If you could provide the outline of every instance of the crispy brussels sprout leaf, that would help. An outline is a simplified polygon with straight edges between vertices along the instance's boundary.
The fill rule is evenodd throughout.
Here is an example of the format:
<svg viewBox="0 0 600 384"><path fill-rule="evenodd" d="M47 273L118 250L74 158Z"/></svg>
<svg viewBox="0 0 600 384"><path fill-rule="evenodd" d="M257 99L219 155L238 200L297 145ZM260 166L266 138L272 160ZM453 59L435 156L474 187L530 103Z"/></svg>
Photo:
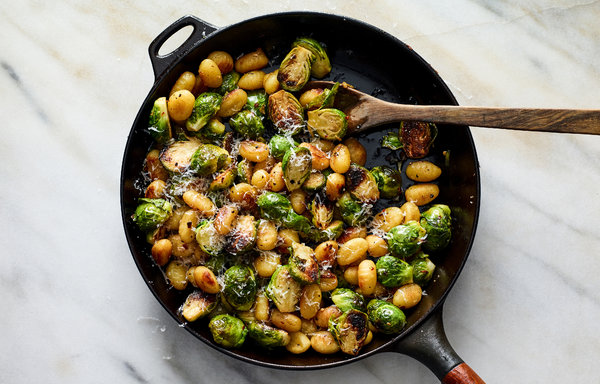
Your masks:
<svg viewBox="0 0 600 384"><path fill-rule="evenodd" d="M215 316L211 319L208 326L215 342L226 348L238 348L242 346L245 340L248 330L243 321L235 317L228 314L223 314Z"/></svg>
<svg viewBox="0 0 600 384"><path fill-rule="evenodd" d="M203 251L209 255L214 256L218 256L222 251L225 244L224 239L221 235L217 233L214 224L214 220L203 220L196 229L196 241L200 246Z"/></svg>
<svg viewBox="0 0 600 384"><path fill-rule="evenodd" d="M313 224L319 229L324 230L327 228L333 219L334 211L334 203L326 198L323 192L318 192L320 193L315 194L314 198L310 204L310 209L313 216L312 219Z"/></svg>
<svg viewBox="0 0 600 384"><path fill-rule="evenodd" d="M254 112L260 116L265 116L267 109L268 98L266 93L262 90L257 90L253 91L247 91L247 102L244 108L250 110Z"/></svg>
<svg viewBox="0 0 600 384"><path fill-rule="evenodd" d="M238 88L237 84L241 76L240 74L234 71L230 72L222 76L222 82L221 86L216 89L215 88L215 92L223 96L232 91Z"/></svg>
<svg viewBox="0 0 600 384"><path fill-rule="evenodd" d="M344 112L340 110L332 108L322 108L320 109L308 111L308 129L312 132L314 132L323 139L335 141L340 141L345 135L347 131L347 118Z"/></svg>
<svg viewBox="0 0 600 384"><path fill-rule="evenodd" d="M293 46L301 46L307 49L313 53L315 59L311 67L311 74L315 77L320 79L324 77L331 72L332 67L328 56L323 46L318 42L311 38L303 37L296 40L293 44Z"/></svg>
<svg viewBox="0 0 600 384"><path fill-rule="evenodd" d="M330 240L334 240L338 238L342 233L344 229L344 223L339 220L333 221L325 230L313 229L309 237L313 241L318 243Z"/></svg>
<svg viewBox="0 0 600 384"><path fill-rule="evenodd" d="M290 136L297 134L303 130L306 125L303 115L304 111L302 106L295 96L284 90L280 90L270 95L268 101L268 107L269 117L280 133Z"/></svg>
<svg viewBox="0 0 600 384"><path fill-rule="evenodd" d="M297 147L289 149L284 156L282 161L283 177L288 190L293 191L300 188L304 182L310 175L312 168L312 156L310 150L304 147Z"/></svg>
<svg viewBox="0 0 600 384"><path fill-rule="evenodd" d="M220 191L229 188L233 183L237 174L236 168L232 165L217 175L210 185L208 191Z"/></svg>
<svg viewBox="0 0 600 384"><path fill-rule="evenodd" d="M311 70L311 66L316 56L309 50L300 46L294 46L283 60L279 68L277 78L283 90L294 92L298 91L304 87L310 78Z"/></svg>
<svg viewBox="0 0 600 384"><path fill-rule="evenodd" d="M381 143L382 147L387 148L393 150L397 150L402 148L402 142L397 134L393 132L389 132L387 135L382 138L382 142Z"/></svg>
<svg viewBox="0 0 600 384"><path fill-rule="evenodd" d="M296 306L300 299L302 291L302 287L292 276L289 265L284 265L278 267L273 274L265 291L268 298L273 301L273 302L280 312L292 312L296 310Z"/></svg>
<svg viewBox="0 0 600 384"><path fill-rule="evenodd" d="M161 97L155 101L149 117L148 130L155 141L160 144L164 144L172 138L171 126L167 108L167 101L166 97Z"/></svg>
<svg viewBox="0 0 600 384"><path fill-rule="evenodd" d="M173 211L172 204L163 199L153 199L141 198L133 216L133 220L140 229L145 232L151 232L155 230L169 218Z"/></svg>
<svg viewBox="0 0 600 384"><path fill-rule="evenodd" d="M222 293L227 303L236 310L241 311L246 311L250 309L254 303L257 291L257 283L253 271L249 267L240 265L234 265L225 271L223 282L223 289Z"/></svg>
<svg viewBox="0 0 600 384"><path fill-rule="evenodd" d="M208 123L208 121L219 111L222 101L222 96L217 93L211 92L206 92L199 95L196 99L191 115L186 122L186 128L191 131L197 132Z"/></svg>

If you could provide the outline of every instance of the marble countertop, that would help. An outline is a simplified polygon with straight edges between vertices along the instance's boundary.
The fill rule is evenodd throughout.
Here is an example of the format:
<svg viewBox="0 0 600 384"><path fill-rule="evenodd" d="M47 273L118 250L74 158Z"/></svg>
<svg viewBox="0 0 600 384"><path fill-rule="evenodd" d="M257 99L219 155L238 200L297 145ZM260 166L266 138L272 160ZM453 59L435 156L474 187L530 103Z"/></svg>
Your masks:
<svg viewBox="0 0 600 384"><path fill-rule="evenodd" d="M0 383L221 383L313 383L436 383L436 377L417 361L399 354L383 353L340 368L309 372L279 371L246 364L214 351L179 328L148 291L130 255L122 229L119 202L119 180L122 155L132 122L154 79L146 48L156 35L181 16L190 13L221 27L261 14L292 10L312 10L346 15L373 24L409 44L439 72L462 105L530 107L599 108L600 72L600 1L547 0L527 1L460 0L444 2L309 0L301 3L289 1L204 1L141 2L80 1L54 2L1 2L0 87L3 120L0 150L8 159L0 164L0 230L2 242L0 341ZM476 239L468 262L448 298L444 314L446 333L456 351L488 383L600 382L600 257L600 137L507 131L472 128L481 168L482 206Z"/></svg>

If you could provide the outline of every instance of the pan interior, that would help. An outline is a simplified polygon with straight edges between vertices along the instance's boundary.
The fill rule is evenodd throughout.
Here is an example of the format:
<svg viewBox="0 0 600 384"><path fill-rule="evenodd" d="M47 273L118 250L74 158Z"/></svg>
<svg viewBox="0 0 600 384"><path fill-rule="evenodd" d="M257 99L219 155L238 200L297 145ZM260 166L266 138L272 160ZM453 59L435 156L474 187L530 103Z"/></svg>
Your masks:
<svg viewBox="0 0 600 384"><path fill-rule="evenodd" d="M288 51L293 40L300 36L309 36L325 43L333 66L332 72L324 80L344 81L367 93L389 101L416 104L456 104L455 99L435 71L408 47L393 37L367 24L338 16L309 13L287 13L267 16L249 20L217 31L195 47L158 80L140 110L131 132L125 153L122 175L122 209L126 235L136 264L152 292L165 308L179 323L184 324L177 312L189 292L180 292L170 288L161 270L151 261L150 248L130 219L138 199L142 194L136 183L142 170L143 160L152 140L144 131L150 109L155 98L166 95L177 77L185 70L196 71L201 60L214 50L225 50L236 56L262 47L274 68ZM322 355L311 351L298 356L278 351L271 352L248 347L236 351L225 350L213 342L205 322L200 321L183 326L205 343L232 356L253 363L277 368L304 369L331 367L365 357L396 342L418 325L443 299L457 277L467 257L475 231L479 204L479 175L474 145L468 127L440 125L438 136L428 159L443 166L443 174L439 180L440 194L436 201L450 205L453 213L453 239L448 249L439 255L432 255L432 259L437 266L434 279L426 289L426 295L417 307L407 312L407 326L401 335L394 337L379 335L354 358L340 354ZM367 167L395 162L399 155L380 147L380 138L388 132L398 130L398 124L383 126L374 131L358 136L368 152ZM373 212L377 212L388 203L380 202ZM409 184L404 179L404 188Z"/></svg>

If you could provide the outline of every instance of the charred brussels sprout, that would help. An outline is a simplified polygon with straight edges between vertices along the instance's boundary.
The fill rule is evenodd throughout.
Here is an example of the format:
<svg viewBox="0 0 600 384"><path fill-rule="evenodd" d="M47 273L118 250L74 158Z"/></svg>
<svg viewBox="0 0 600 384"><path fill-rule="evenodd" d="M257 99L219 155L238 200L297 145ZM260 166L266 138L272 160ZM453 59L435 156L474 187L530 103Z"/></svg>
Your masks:
<svg viewBox="0 0 600 384"><path fill-rule="evenodd" d="M302 189L309 193L313 193L317 192L321 190L325 187L327 179L325 175L318 171L313 171L305 181L302 185Z"/></svg>
<svg viewBox="0 0 600 384"><path fill-rule="evenodd" d="M211 118L217 113L220 108L222 100L222 96L217 93L211 92L206 92L199 95L196 99L191 115L186 122L186 127L188 130L196 132L206 125Z"/></svg>
<svg viewBox="0 0 600 384"><path fill-rule="evenodd" d="M364 343L368 333L368 317L365 313L355 309L350 309L337 318L331 318L329 321L329 330L339 345L342 352L354 356L358 354Z"/></svg>
<svg viewBox="0 0 600 384"><path fill-rule="evenodd" d="M262 117L253 110L242 110L229 119L229 123L232 129L239 134L245 138L257 139L263 135L265 128L263 124Z"/></svg>
<svg viewBox="0 0 600 384"><path fill-rule="evenodd" d="M280 312L292 312L296 310L296 306L300 299L302 291L301 285L292 277L290 265L284 265L278 267L273 274L266 288L265 292L268 298L271 299Z"/></svg>
<svg viewBox="0 0 600 384"><path fill-rule="evenodd" d="M164 168L173 173L183 173L189 168L192 157L198 149L203 144L195 138L194 140L176 141L163 149L159 157L160 161Z"/></svg>
<svg viewBox="0 0 600 384"><path fill-rule="evenodd" d="M229 188L233 183L237 174L237 169L233 165L228 168L216 176L214 180L211 183L208 190L211 191L220 191Z"/></svg>
<svg viewBox="0 0 600 384"><path fill-rule="evenodd" d="M332 108L320 108L322 109L313 110L308 112L308 127L310 131L313 131L322 138L327 140L338 141L342 140L347 131L347 119L345 113L340 110Z"/></svg>
<svg viewBox="0 0 600 384"><path fill-rule="evenodd" d="M254 303L257 290L257 285L253 271L249 267L240 265L235 265L226 270L224 275L223 284L224 285L222 293L227 303L236 310L242 311L246 311L250 309Z"/></svg>
<svg viewBox="0 0 600 384"><path fill-rule="evenodd" d="M279 68L277 79L283 89L292 92L298 91L304 87L310 78L312 64L315 59L315 55L309 50L301 46L294 46L283 60Z"/></svg>
<svg viewBox="0 0 600 384"><path fill-rule="evenodd" d="M266 113L268 100L266 92L259 90L254 91L247 91L247 100L245 108L246 109L253 111L260 116L264 116Z"/></svg>
<svg viewBox="0 0 600 384"><path fill-rule="evenodd" d="M388 246L390 253L398 257L404 258L412 255L419 250L420 244L424 242L427 235L425 229L416 221L411 221L407 223L399 225L391 229L386 235Z"/></svg>
<svg viewBox="0 0 600 384"><path fill-rule="evenodd" d="M334 210L334 203L329 200L325 197L324 193L320 192L315 194L314 198L310 204L311 212L313 216L312 219L313 224L319 229L324 230L328 227L331 222L333 218Z"/></svg>
<svg viewBox="0 0 600 384"><path fill-rule="evenodd" d="M238 217L233 230L229 234L227 240L227 249L230 254L241 254L250 251L256 243L257 235L257 225L254 216L248 215Z"/></svg>
<svg viewBox="0 0 600 384"><path fill-rule="evenodd" d="M206 316L216 308L217 304L217 296L213 294L209 294L199 290L190 293L181 308L181 315L188 321L192 322L197 320Z"/></svg>
<svg viewBox="0 0 600 384"><path fill-rule="evenodd" d="M269 151L271 156L279 160L283 158L286 152L290 149L298 147L299 143L290 136L280 135L274 135L269 142Z"/></svg>
<svg viewBox="0 0 600 384"><path fill-rule="evenodd" d="M450 208L446 205L440 204L436 204L421 214L421 225L427 233L427 237L423 247L426 251L436 252L444 248L449 244L451 237L451 213Z"/></svg>
<svg viewBox="0 0 600 384"><path fill-rule="evenodd" d="M310 247L294 242L291 247L289 262L290 268L290 275L302 284L311 284L318 281L319 273L319 268L314 251Z"/></svg>
<svg viewBox="0 0 600 384"><path fill-rule="evenodd" d="M243 321L233 316L226 314L221 314L212 318L208 326L215 342L226 348L240 348L243 344L248 330Z"/></svg>
<svg viewBox="0 0 600 384"><path fill-rule="evenodd" d="M413 268L405 261L390 255L386 255L379 258L376 263L377 277L378 281L386 288L395 288L413 282Z"/></svg>
<svg viewBox="0 0 600 384"><path fill-rule="evenodd" d="M312 168L312 156L310 150L304 147L296 147L288 150L284 156L282 162L283 175L286 186L289 191L293 191L300 188L304 182L310 175Z"/></svg>
<svg viewBox="0 0 600 384"><path fill-rule="evenodd" d="M324 77L331 72L332 67L330 61L326 52L324 48L320 43L313 39L305 37L303 37L296 40L293 44L293 46L300 46L305 48L312 52L315 58L312 64L311 69L311 74L319 79Z"/></svg>
<svg viewBox="0 0 600 384"><path fill-rule="evenodd" d="M311 240L318 243L330 240L334 240L338 238L342 233L344 229L344 225L342 221L337 220L333 221L325 230L314 229L309 236Z"/></svg>
<svg viewBox="0 0 600 384"><path fill-rule="evenodd" d="M133 220L142 231L147 232L153 231L166 221L171 215L173 211L172 204L163 199L153 199L141 198L133 216Z"/></svg>
<svg viewBox="0 0 600 384"><path fill-rule="evenodd" d="M435 268L435 264L427 257L421 257L415 259L410 263L413 269L413 282L423 287L432 279Z"/></svg>
<svg viewBox="0 0 600 384"><path fill-rule="evenodd" d="M214 256L218 256L222 252L224 244L224 240L222 236L218 234L214 226L213 220L203 220L196 229L196 240L200 246L203 251L209 255Z"/></svg>
<svg viewBox="0 0 600 384"><path fill-rule="evenodd" d="M294 135L300 132L306 125L303 115L303 108L299 101L291 93L281 90L269 96L268 103L268 110L269 116L274 125L278 130L280 132L287 135Z"/></svg>
<svg viewBox="0 0 600 384"><path fill-rule="evenodd" d="M402 310L391 303L383 300L373 299L367 304L367 312L369 320L375 327L379 331L386 334L397 334L403 329L406 323L406 318Z"/></svg>
<svg viewBox="0 0 600 384"><path fill-rule="evenodd" d="M148 130L154 140L158 143L163 144L172 138L171 127L167 107L167 101L166 97L161 97L155 101L149 117Z"/></svg>
<svg viewBox="0 0 600 384"><path fill-rule="evenodd" d="M252 165L248 160L244 159L238 163L237 166L237 178L239 182L244 183L250 183L253 173Z"/></svg>
<svg viewBox="0 0 600 384"><path fill-rule="evenodd" d="M429 149L433 142L437 133L437 127L432 123L413 121L406 121L401 123L399 132L399 136L405 153L407 157L415 159L423 158L429 153Z"/></svg>
<svg viewBox="0 0 600 384"><path fill-rule="evenodd" d="M370 215L370 209L365 205L353 198L349 192L345 192L337 201L336 204L344 222L350 226L355 226L363 224L366 222Z"/></svg>
<svg viewBox="0 0 600 384"><path fill-rule="evenodd" d="M322 93L309 103L307 107L308 110L313 110L321 108L332 108L334 105L335 97L339 88L340 83L336 82L330 89L328 88L322 90Z"/></svg>
<svg viewBox="0 0 600 384"><path fill-rule="evenodd" d="M360 294L350 289L346 288L336 288L331 294L331 299L336 306L343 312L353 309L363 311L365 308L365 301L364 297Z"/></svg>
<svg viewBox="0 0 600 384"><path fill-rule="evenodd" d="M222 76L222 83L220 87L214 90L221 95L224 95L238 88L237 84L241 76L240 74L234 71L232 71Z"/></svg>
<svg viewBox="0 0 600 384"><path fill-rule="evenodd" d="M261 346L267 348L272 348L286 346L290 341L290 337L287 331L267 325L267 324L255 321L248 322L248 336Z"/></svg>
<svg viewBox="0 0 600 384"><path fill-rule="evenodd" d="M189 169L196 174L205 176L212 174L221 169L229 163L229 153L224 149L212 144L202 144L194 153L191 158Z"/></svg>
<svg viewBox="0 0 600 384"><path fill-rule="evenodd" d="M388 166L380 166L374 167L371 171L371 173L375 179L378 188L381 196L388 199L393 199L401 194L402 185L402 181L401 176L399 172L393 168Z"/></svg>
<svg viewBox="0 0 600 384"><path fill-rule="evenodd" d="M347 189L355 198L364 203L371 204L375 203L379 199L380 195L376 180L369 170L353 162L345 175Z"/></svg>

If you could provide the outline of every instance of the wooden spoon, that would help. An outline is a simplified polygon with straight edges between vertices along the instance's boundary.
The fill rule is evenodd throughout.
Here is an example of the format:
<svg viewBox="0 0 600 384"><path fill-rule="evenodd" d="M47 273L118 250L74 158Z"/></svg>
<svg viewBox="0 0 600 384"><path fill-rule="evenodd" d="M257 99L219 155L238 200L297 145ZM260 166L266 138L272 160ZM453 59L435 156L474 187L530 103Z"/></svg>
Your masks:
<svg viewBox="0 0 600 384"><path fill-rule="evenodd" d="M547 109L529 108L507 108L433 105L418 105L398 104L384 101L359 91L343 82L339 87L335 99L335 107L345 112L348 119L348 129L350 133L358 133L382 124L407 120L475 126L534 131L589 134L600 135L600 110ZM328 81L313 81L308 83L305 89L318 88L330 88L336 83Z"/></svg>

